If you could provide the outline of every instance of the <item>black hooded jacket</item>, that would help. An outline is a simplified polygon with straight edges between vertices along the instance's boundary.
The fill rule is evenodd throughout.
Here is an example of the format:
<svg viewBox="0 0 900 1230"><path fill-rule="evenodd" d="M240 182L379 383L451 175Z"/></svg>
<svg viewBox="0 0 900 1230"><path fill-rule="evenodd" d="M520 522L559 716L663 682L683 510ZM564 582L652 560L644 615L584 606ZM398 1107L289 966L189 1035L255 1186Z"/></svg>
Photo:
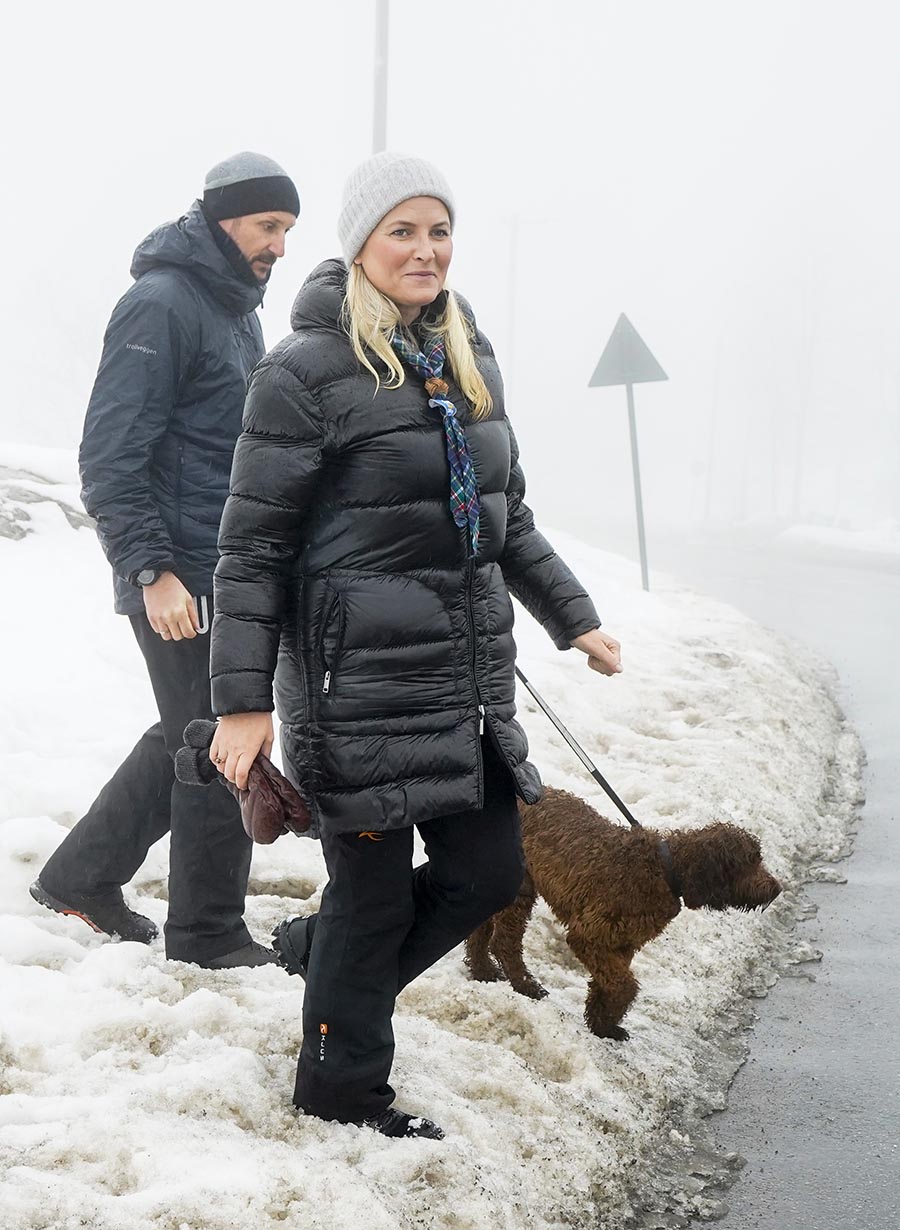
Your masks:
<svg viewBox="0 0 900 1230"><path fill-rule="evenodd" d="M197 201L182 219L159 227L136 248L131 269L135 281L115 307L105 335L102 356L86 416L79 458L85 508L96 519L99 538L115 574L116 610L127 615L143 611L142 593L132 584L136 572L149 567L171 568L193 594L210 593L218 555L216 541L250 372L265 352L256 311L264 290L225 233L217 243Z"/></svg>
<svg viewBox="0 0 900 1230"><path fill-rule="evenodd" d="M482 805L481 721L513 773L522 798L536 802L542 788L515 715L513 612L508 586L561 647L600 623L592 602L537 529L526 504L517 446L504 410L502 383L490 344L477 329L473 338L477 362L493 398L491 417L471 422L462 393L451 379L449 393L465 426L482 499L478 556L467 558L467 531L456 528L449 505L449 475L441 414L429 405L422 380L409 370L402 387L375 391L373 376L360 366L338 321L347 277L342 261L320 264L297 295L292 314L293 333L269 352L252 376L220 535L211 659L213 706L218 715L273 709L273 677L287 772L310 798L315 829L339 832L401 827Z"/></svg>

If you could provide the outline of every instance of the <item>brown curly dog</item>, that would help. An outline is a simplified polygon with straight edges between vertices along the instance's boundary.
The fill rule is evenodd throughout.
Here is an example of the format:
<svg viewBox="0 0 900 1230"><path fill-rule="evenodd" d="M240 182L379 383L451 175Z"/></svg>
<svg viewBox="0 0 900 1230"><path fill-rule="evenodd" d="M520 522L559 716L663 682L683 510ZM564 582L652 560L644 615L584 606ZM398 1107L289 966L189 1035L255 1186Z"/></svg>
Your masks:
<svg viewBox="0 0 900 1230"><path fill-rule="evenodd" d="M633 956L644 944L659 935L682 908L745 909L766 908L781 892L781 884L764 868L758 839L733 824L717 823L695 830L657 831L611 823L576 795L549 787L537 805L520 805L527 870L517 901L479 927L466 942L466 962L474 979L491 982L505 976L516 991L537 1000L548 994L524 965L522 939L537 896L542 896L566 930L568 945L590 974L585 1010L586 1024L596 1035L624 1041L629 1035L619 1024L637 994L638 984L630 968ZM659 844L663 836L671 852L671 868L667 877Z"/></svg>

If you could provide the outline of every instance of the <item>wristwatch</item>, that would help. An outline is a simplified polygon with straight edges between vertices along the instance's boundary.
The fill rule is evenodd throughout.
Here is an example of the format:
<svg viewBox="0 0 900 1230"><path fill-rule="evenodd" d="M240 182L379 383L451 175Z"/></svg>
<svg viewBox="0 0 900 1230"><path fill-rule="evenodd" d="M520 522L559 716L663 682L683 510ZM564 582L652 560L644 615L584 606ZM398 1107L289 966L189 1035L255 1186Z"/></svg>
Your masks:
<svg viewBox="0 0 900 1230"><path fill-rule="evenodd" d="M135 580L138 585L142 587L146 587L151 586L157 582L163 574L163 570L154 568L147 568L140 571L136 574Z"/></svg>

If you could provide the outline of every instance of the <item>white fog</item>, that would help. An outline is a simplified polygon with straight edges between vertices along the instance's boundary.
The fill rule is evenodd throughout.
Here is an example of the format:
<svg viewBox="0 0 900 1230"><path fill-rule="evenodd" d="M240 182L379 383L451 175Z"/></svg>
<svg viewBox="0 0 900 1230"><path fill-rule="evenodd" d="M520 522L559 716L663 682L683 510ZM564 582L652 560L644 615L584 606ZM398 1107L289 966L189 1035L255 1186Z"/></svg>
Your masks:
<svg viewBox="0 0 900 1230"><path fill-rule="evenodd" d="M588 379L619 313L626 312L671 379L636 391L648 529L706 520L890 529L900 515L900 337L897 132L900 127L900 81L894 64L900 20L891 4L802 0L741 5L706 2L509 4L460 0L431 13L409 0L394 0L391 10L388 146L425 154L444 168L459 200L453 284L469 297L502 362L534 502L545 517L603 541L604 529L633 521L624 390L587 390ZM108 313L125 286L134 245L156 224L183 211L198 194L208 166L241 147L270 153L292 173L301 193L302 214L268 291L263 324L270 345L286 333L292 295L317 261L336 252L334 226L342 178L370 149L374 5L366 0L256 10L234 3L184 5L161 0L151 7L101 3L20 7L10 16L3 80L8 188L2 204L10 278L0 313L8 376L0 409L0 440L76 445Z"/></svg>
<svg viewBox="0 0 900 1230"><path fill-rule="evenodd" d="M76 453L106 326L139 241L201 196L206 170L241 149L274 157L298 186L302 212L268 286L261 320L268 347L288 333L291 303L309 271L339 251L335 228L345 175L371 153L376 0L265 5L204 0L7 5L0 77L4 173L0 209L8 278L0 309L4 370L0 429L0 1230L651 1230L724 1216L723 1230L894 1230L899 1197L895 1152L900 773L896 752L900 599L900 71L900 8L886 0L559 0L555 3L390 0L387 146L435 162L452 186L457 208L450 284L466 296L497 353L536 516L594 598L604 627L622 639L624 671L603 681L517 609L518 660L643 822L660 833L729 818L755 836L785 891L764 914L687 908L634 958L643 989L626 1018L632 1041L589 1033L583 1016L586 970L567 950L559 920L541 903L526 937L527 957L550 992L540 1002L469 978L459 950L451 951L397 999L398 1096L414 1117L437 1115L447 1139L397 1141L295 1111L290 1098L306 975L167 958L162 938L133 944L44 893L35 879L155 714L154 694L127 620L113 613L108 566L80 503ZM289 836L254 851L245 911L256 948L287 915L317 911L327 877L319 844ZM669 378L634 386L651 586L641 589L625 389L587 386L620 314L625 313ZM542 777L613 815L613 807L521 688L518 712ZM168 837L162 838L125 888L126 900L161 929L168 914Z"/></svg>

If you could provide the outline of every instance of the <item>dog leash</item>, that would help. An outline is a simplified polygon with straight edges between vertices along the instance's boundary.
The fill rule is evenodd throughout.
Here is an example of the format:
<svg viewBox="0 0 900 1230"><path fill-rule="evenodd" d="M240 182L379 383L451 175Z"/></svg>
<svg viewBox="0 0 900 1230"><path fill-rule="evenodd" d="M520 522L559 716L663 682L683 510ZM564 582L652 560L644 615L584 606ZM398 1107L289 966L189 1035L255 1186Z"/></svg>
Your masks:
<svg viewBox="0 0 900 1230"><path fill-rule="evenodd" d="M586 753L517 665L515 671L517 678L521 681L537 704L559 732L593 778L602 788L633 828L644 828L634 816ZM665 879L674 896L680 899L682 894L680 881L675 871L673 858L668 842L661 838L658 843L658 849Z"/></svg>
<svg viewBox="0 0 900 1230"><path fill-rule="evenodd" d="M633 827L639 828L643 827L620 798L555 713L543 699L518 666L515 667L515 674L527 689L533 698L579 758L584 766Z"/></svg>

